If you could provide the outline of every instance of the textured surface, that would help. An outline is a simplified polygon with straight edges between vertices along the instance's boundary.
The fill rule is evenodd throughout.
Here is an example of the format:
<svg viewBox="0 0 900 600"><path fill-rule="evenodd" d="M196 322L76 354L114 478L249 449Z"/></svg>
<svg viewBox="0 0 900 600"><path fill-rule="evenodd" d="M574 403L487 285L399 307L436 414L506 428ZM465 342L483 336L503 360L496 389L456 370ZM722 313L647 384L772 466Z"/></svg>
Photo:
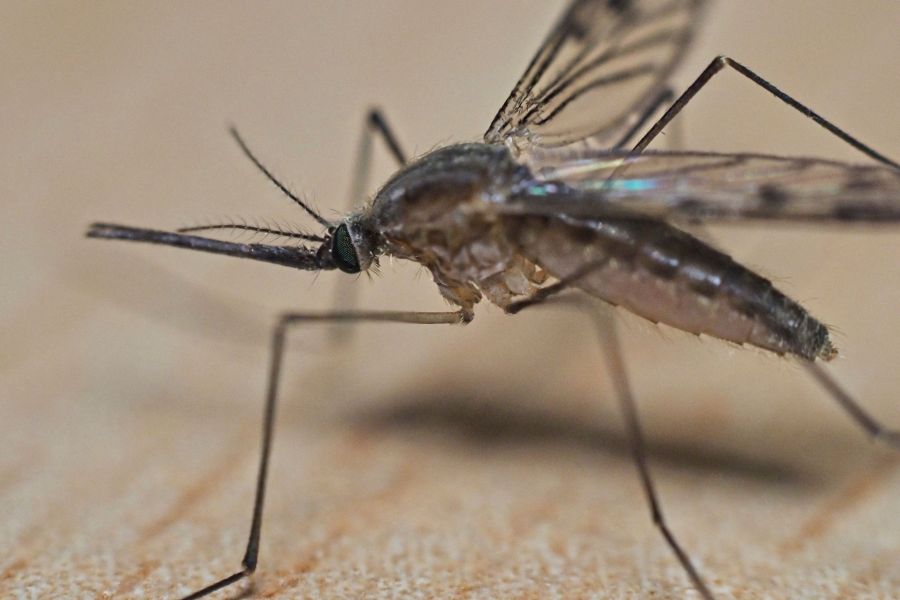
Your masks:
<svg viewBox="0 0 900 600"><path fill-rule="evenodd" d="M304 220L242 159L224 131L234 121L269 166L327 211L342 208L359 124L368 103L381 102L406 145L421 152L437 143L473 139L482 132L556 13L553 3L392 2L128 5L5 4L0 11L0 197L4 206L0 254L0 596L6 598L172 598L238 567L249 522L268 325L279 309L328 307L340 274L312 278L276 267L81 239L85 223L97 219L164 227L228 215ZM292 336L255 598L690 598L683 574L650 525L592 333L579 316L549 311L511 318L483 306L467 328L366 327L347 350L330 350L324 327ZM626 320L623 328L635 387L654 452L652 463L672 525L723 598L900 598L900 459L865 439L798 369L774 358ZM716 52L729 52L889 155L899 156L897 2L881 0L858 6L838 1L724 3L715 10L685 71L696 74ZM715 234L737 258L762 270L836 329L842 358L832 369L877 415L899 425L900 339L900 234L726 229ZM855 154L732 75L725 75L686 113L685 138L692 148L810 153L855 160ZM408 266L387 264L381 279L357 281L364 306L439 309L442 305L429 281ZM390 172L384 156L375 163L379 180Z"/></svg>

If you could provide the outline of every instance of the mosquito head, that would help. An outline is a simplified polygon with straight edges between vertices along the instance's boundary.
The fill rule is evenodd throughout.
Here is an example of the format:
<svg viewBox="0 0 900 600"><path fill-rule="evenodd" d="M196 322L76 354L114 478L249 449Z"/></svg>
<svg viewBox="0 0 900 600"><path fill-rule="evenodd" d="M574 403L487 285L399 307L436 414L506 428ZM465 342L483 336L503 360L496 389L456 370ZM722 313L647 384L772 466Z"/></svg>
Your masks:
<svg viewBox="0 0 900 600"><path fill-rule="evenodd" d="M90 238L113 239L153 243L245 258L311 271L339 269L348 273L358 273L369 268L374 263L377 239L364 224L360 216L352 215L336 223L327 220L278 180L252 153L234 127L229 130L242 151L261 172L285 194L327 230L324 235L275 227L230 222L179 228L175 231L165 231L105 223L93 223L85 234ZM214 231L228 230L261 234L295 240L294 244L282 245L259 243L239 243L220 240L193 234ZM318 246L308 247L307 242L316 242Z"/></svg>
<svg viewBox="0 0 900 600"><path fill-rule="evenodd" d="M355 218L348 218L331 230L327 239L323 242L318 251L317 256L321 262L332 264L342 271L353 274L368 269L375 259L375 250L376 244L372 235Z"/></svg>

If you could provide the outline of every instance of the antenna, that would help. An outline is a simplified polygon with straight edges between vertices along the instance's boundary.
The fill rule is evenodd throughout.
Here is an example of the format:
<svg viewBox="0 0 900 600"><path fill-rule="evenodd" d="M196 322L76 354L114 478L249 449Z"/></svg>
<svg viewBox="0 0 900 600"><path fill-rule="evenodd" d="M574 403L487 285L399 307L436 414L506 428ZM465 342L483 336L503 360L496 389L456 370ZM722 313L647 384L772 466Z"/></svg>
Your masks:
<svg viewBox="0 0 900 600"><path fill-rule="evenodd" d="M272 174L256 157L248 147L238 132L234 125L229 127L229 132L238 144L243 152L265 176L281 190L285 194L316 220L320 224L327 229L331 228L333 224L330 223L293 193Z"/></svg>

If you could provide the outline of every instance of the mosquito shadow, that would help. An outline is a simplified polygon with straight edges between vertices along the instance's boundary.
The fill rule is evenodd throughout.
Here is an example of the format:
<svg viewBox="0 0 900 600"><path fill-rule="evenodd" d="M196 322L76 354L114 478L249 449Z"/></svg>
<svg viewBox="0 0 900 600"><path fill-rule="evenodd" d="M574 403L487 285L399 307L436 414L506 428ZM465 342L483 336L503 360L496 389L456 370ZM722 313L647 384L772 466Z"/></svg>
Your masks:
<svg viewBox="0 0 900 600"><path fill-rule="evenodd" d="M258 591L256 584L251 579L243 589L233 591L230 595L225 598L225 600L245 600L254 597Z"/></svg>
<svg viewBox="0 0 900 600"><path fill-rule="evenodd" d="M180 331L189 331L207 338L243 345L249 344L264 345L267 340L268 328L267 321L254 316L255 306L248 304L238 307L223 301L221 296L172 270L165 269L135 253L126 265L112 260L101 270L88 261L67 260L59 272L60 278L73 290L97 298L98 304L113 304L156 322ZM202 318L197 318L202 306Z"/></svg>
<svg viewBox="0 0 900 600"><path fill-rule="evenodd" d="M582 422L572 419L556 418L544 412L505 408L516 405L513 401L497 401L495 405L475 404L463 395L412 401L397 400L391 406L347 416L347 420L362 428L384 431L402 431L419 430L449 436L469 445L496 447L515 445L559 444L577 447L589 452L601 452L631 461L631 449L625 432L612 426ZM649 458L654 465L700 472L710 475L727 475L774 485L807 488L817 487L822 481L818 474L784 461L748 457L734 450L701 447L700 443L655 440L650 437L647 441Z"/></svg>

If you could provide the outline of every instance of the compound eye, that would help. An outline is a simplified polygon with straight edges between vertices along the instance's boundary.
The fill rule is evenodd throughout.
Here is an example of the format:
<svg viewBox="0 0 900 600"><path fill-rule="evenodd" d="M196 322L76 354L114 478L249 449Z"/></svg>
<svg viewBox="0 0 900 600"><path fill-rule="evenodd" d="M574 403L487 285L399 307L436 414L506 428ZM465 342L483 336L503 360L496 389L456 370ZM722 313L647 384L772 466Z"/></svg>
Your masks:
<svg viewBox="0 0 900 600"><path fill-rule="evenodd" d="M332 238L332 255L336 265L342 271L349 273L359 273L361 269L354 245L346 224L341 224L335 231Z"/></svg>

